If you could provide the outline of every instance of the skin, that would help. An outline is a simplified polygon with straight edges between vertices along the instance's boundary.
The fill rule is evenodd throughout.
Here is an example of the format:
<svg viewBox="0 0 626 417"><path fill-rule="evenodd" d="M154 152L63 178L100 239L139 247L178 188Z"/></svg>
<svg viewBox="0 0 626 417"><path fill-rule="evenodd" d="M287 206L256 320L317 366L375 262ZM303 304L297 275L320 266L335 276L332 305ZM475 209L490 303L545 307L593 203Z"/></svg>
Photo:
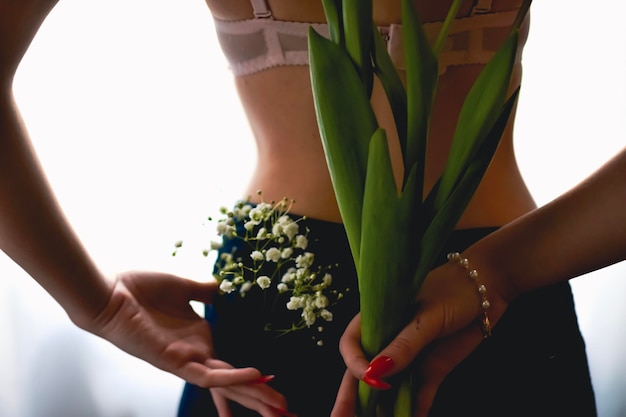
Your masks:
<svg viewBox="0 0 626 417"><path fill-rule="evenodd" d="M131 272L108 278L98 270L69 224L46 181L12 97L12 80L19 63L44 18L57 2L52 0L0 0L0 223L0 247L46 289L63 306L76 325L109 340L126 351L198 385L210 388L222 416L229 416L228 401L236 401L264 416L286 415L287 399L264 384L254 383L261 375L255 368L236 369L212 356L210 328L189 307L188 300L209 302L216 289L214 283L201 284L176 276L147 272ZM491 294L490 317L495 324L510 301L520 293L623 259L623 252L626 220L622 208L626 195L617 178L623 178L625 162L624 153L598 173L594 178L549 207L537 210L515 163L511 121L491 166L457 227L507 226L473 246L466 255L479 267ZM252 75L238 77L235 82L255 137L259 158L254 174L242 196L254 199L259 188L265 200L296 199L293 212L329 221L340 221L313 110L308 67L278 67ZM458 268L444 266L432 272L420 293L421 308L414 322L381 355L393 357L395 364L389 374L407 365L419 352L425 379L418 400L420 417L426 414L438 385L448 372L480 343L481 335L475 322L478 317L475 289ZM445 121L457 115L464 96L482 67L476 64L450 68L440 80L426 166L427 191L441 172L450 144L453 126ZM363 377L368 364L359 350L358 316L347 330L340 346L348 367L333 416L353 416L355 380ZM276 19L315 22L325 20L318 0L269 0ZM253 17L249 0L206 0L211 12L218 19L237 20ZM380 26L400 21L399 1L374 1L374 19ZM424 22L442 20L447 10L448 2L415 3ZM381 125L391 132L392 119L378 85L371 99ZM520 0L494 0L493 10L512 10L519 6ZM276 174L304 166L315 175L293 177ZM621 228L607 222L596 224L597 209L610 214ZM561 257L542 258L554 244L562 246ZM398 148L392 147L397 177L401 176ZM459 15L468 15L472 3L465 0ZM488 41L499 44L503 37L494 34ZM601 256L591 257L596 248L606 249ZM573 230L577 230L579 246L571 239ZM522 279L527 273L536 278L531 283ZM518 73L512 87L520 82Z"/></svg>

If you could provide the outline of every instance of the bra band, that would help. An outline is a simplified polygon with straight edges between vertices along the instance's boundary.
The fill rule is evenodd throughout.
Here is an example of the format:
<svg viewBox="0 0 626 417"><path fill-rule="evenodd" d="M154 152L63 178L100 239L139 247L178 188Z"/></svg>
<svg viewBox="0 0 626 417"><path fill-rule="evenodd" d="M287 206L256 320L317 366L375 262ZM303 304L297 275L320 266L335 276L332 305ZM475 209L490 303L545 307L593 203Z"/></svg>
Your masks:
<svg viewBox="0 0 626 417"><path fill-rule="evenodd" d="M220 45L234 75L238 76L250 74L283 65L308 65L308 31L311 26L322 36L329 37L328 25L274 20L266 0L250 0L256 18L237 21L227 21L214 19L215 27ZM474 64L486 64L494 54L498 47L487 43L490 33L508 31L517 14L516 10L501 12L491 12L492 0L476 0L469 17L455 19L439 58L439 73L443 75L450 66ZM379 29L387 43L388 51L395 66L401 70L405 70L401 30L401 25L394 24ZM435 41L443 22L424 23L425 34L431 43ZM517 62L522 60L518 53Z"/></svg>

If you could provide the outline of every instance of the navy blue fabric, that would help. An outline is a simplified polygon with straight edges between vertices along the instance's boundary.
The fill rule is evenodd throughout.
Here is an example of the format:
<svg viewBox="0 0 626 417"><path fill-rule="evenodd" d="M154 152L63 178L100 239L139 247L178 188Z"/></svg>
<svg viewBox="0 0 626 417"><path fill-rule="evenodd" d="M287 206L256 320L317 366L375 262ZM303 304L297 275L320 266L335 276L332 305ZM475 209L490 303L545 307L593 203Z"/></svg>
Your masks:
<svg viewBox="0 0 626 417"><path fill-rule="evenodd" d="M446 378L439 390L430 413L430 417L473 416L595 416L595 405L583 340L579 332L570 287L565 283L524 295L512 304L493 331L493 336L484 342ZM338 341L346 325L358 311L358 296L356 275L344 229L340 224L307 219L306 224L310 231L310 250L321 265L333 264L334 284L338 290L350 289L332 309L335 319L320 333L316 327L280 336L262 329L269 318L273 323L279 322L286 311L282 303L277 310L265 310L262 297L219 297L212 306L207 306L207 317L212 326L216 351L219 357L237 367L254 365L264 374L277 375L270 385L286 396L290 411L301 417L322 417L329 416L345 367L338 351ZM186 383L177 417L205 417L217 415L209 390ZM456 230L442 254L440 263L445 262L445 254L450 251L462 251L495 228ZM258 415L233 403L233 415L237 417ZM232 251L234 242L225 241L224 251ZM247 256L247 252L240 248L236 255ZM323 347L316 344L319 339L323 339Z"/></svg>

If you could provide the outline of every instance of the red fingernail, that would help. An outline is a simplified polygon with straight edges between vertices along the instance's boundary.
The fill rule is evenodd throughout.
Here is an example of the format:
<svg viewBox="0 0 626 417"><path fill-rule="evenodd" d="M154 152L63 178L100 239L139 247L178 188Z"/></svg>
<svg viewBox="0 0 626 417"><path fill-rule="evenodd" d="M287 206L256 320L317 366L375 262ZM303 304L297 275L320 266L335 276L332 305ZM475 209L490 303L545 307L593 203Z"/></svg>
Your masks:
<svg viewBox="0 0 626 417"><path fill-rule="evenodd" d="M390 384L382 380L368 376L364 376L362 380L370 386L374 388L382 390L386 390L391 388Z"/></svg>
<svg viewBox="0 0 626 417"><path fill-rule="evenodd" d="M294 413L290 413L289 411L274 407L271 407L274 411L280 414L285 417L296 417L298 416Z"/></svg>
<svg viewBox="0 0 626 417"><path fill-rule="evenodd" d="M265 375L255 380L251 381L251 383L258 384L263 384L269 382L275 378L275 375Z"/></svg>
<svg viewBox="0 0 626 417"><path fill-rule="evenodd" d="M365 375L371 378L377 378L391 370L394 366L394 362L392 358L387 356L381 356L372 361L369 366L365 373Z"/></svg>

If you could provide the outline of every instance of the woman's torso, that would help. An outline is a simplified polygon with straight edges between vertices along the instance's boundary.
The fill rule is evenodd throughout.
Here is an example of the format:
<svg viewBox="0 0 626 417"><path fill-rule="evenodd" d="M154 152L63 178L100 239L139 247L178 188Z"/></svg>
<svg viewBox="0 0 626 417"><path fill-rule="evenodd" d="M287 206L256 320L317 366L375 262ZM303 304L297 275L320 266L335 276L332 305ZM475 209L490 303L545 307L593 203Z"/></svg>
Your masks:
<svg viewBox="0 0 626 417"><path fill-rule="evenodd" d="M257 165L243 197L259 200L256 190L262 190L264 201L277 200L286 197L297 200L293 212L325 220L341 221L327 168L314 111L308 66L291 65L275 67L251 74L236 77L235 83L256 141L258 156ZM459 228L502 225L536 207L521 177L514 156L511 120L492 163L459 224ZM455 121L466 94L483 66L475 64L449 67L441 77L435 102L430 134L426 170L426 190L431 187L443 170L455 125ZM320 23L325 21L321 0L267 0L275 20ZM251 19L254 14L249 0L206 0L214 17L221 20L234 20ZM373 0L374 20L380 27L401 21L400 0ZM424 22L443 21L450 5L450 1L416 1L418 13ZM385 97L378 85L372 94L372 102L380 125L386 128L388 134L394 132L392 115L387 109ZM493 12L516 10L520 5L522 0L492 0ZM484 42L499 44L503 41L506 31L489 34ZM465 0L458 16L468 16L473 5L473 0ZM400 155L397 149L392 149L396 166L399 166ZM515 86L520 82L518 73L514 82Z"/></svg>

